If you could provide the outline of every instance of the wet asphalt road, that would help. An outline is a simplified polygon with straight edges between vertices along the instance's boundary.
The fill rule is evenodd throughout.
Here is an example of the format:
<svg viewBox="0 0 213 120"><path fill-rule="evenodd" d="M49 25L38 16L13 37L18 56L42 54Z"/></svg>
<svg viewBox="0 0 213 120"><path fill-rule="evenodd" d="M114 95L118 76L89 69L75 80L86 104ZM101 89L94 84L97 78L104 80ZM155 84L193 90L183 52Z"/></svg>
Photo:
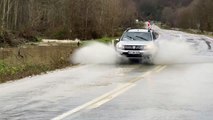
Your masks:
<svg viewBox="0 0 213 120"><path fill-rule="evenodd" d="M180 120L212 120L213 116L213 78L213 63L203 63L201 64L186 64L159 66L133 65L113 66L82 66L75 68L69 68L62 71L54 72L48 75L44 75L33 78L21 80L13 83L9 83L0 85L0 120L49 120L81 106L114 89L137 78L136 82L133 82L134 86L128 89L112 99L108 98L110 100L106 102L102 101L104 103L99 106L93 104L85 107L75 113L71 114L63 119L68 120L139 120ZM94 69L89 71L90 76L84 76L85 68L95 67ZM73 75L82 75L78 77L73 77ZM81 72L75 73L76 70L82 71ZM101 70L105 70L103 75ZM143 73L148 75L143 77ZM54 78L50 77L54 74Z"/></svg>
<svg viewBox="0 0 213 120"><path fill-rule="evenodd" d="M167 66L167 68L158 73L154 73L148 77L137 82L137 85L119 97L104 105L98 108L83 112L81 112L76 116L65 119L68 120L70 119L75 120L137 120L194 120L213 120L213 93L212 95L213 87L213 64L192 64L190 65L177 65Z"/></svg>
<svg viewBox="0 0 213 120"><path fill-rule="evenodd" d="M42 120L51 119L67 111L83 104L110 91L120 85L125 83L130 80L145 72L149 69L151 69L155 66L132 65L116 66L103 66L90 65L86 66L81 66L74 68L70 68L63 70L57 71L52 73L31 78L27 78L22 80L10 83L2 84L0 86L0 120L6 120L8 119L13 120Z"/></svg>
<svg viewBox="0 0 213 120"><path fill-rule="evenodd" d="M87 65L74 67L56 71L46 74L30 78L26 78L18 81L2 84L0 86L0 120L73 120L156 120L213 120L213 63L211 55L212 51L201 51L202 55L208 56L202 59L208 59L209 61L201 62L169 64L157 65L127 64L128 65ZM173 37L181 37L199 40L199 36L189 35L185 33L172 31L160 31L162 37L169 39ZM170 35L164 34L169 32Z"/></svg>

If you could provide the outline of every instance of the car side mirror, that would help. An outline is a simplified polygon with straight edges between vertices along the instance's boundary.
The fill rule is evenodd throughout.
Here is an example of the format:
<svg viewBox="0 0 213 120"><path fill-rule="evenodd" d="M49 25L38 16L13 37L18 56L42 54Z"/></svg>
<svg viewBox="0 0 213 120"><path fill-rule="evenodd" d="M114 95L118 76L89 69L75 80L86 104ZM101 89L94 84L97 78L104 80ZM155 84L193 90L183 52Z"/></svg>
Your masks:
<svg viewBox="0 0 213 120"><path fill-rule="evenodd" d="M119 42L121 40L118 38L114 40L117 42Z"/></svg>
<svg viewBox="0 0 213 120"><path fill-rule="evenodd" d="M116 46L116 44L121 40L118 38L113 40L112 41L112 45L115 46Z"/></svg>

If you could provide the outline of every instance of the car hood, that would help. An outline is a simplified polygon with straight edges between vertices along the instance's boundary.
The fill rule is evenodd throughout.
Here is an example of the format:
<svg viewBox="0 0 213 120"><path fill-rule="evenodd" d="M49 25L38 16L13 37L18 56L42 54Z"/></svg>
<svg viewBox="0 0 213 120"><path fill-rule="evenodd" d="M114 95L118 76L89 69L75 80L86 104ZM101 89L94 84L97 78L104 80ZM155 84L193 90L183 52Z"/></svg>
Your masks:
<svg viewBox="0 0 213 120"><path fill-rule="evenodd" d="M151 41L120 41L119 44L124 45L149 45L154 43Z"/></svg>

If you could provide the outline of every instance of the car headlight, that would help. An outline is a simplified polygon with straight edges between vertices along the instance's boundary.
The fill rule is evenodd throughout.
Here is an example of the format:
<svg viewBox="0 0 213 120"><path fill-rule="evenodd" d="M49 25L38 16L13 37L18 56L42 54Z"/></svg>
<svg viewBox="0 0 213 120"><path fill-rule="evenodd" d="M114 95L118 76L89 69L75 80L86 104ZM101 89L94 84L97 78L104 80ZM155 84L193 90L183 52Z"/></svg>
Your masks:
<svg viewBox="0 0 213 120"><path fill-rule="evenodd" d="M120 49L124 49L124 45L120 44L117 44L117 48Z"/></svg>
<svg viewBox="0 0 213 120"><path fill-rule="evenodd" d="M146 50L151 50L155 48L154 45L147 45L143 48Z"/></svg>

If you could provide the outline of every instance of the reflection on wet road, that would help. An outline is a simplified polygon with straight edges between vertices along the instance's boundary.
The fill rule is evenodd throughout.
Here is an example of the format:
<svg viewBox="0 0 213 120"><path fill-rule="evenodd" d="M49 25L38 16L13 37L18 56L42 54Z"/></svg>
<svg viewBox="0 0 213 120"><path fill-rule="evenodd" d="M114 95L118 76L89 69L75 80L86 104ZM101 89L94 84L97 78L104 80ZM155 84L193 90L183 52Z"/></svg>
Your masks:
<svg viewBox="0 0 213 120"><path fill-rule="evenodd" d="M94 98L99 96L134 78L144 73L148 70L153 68L155 66L133 65L110 66L100 65L102 66L94 65L89 65L87 66L81 66L74 68L69 68L61 71L57 71L52 73L31 78L27 78L16 82L4 84L0 85L0 119L36 119L50 119L54 117L59 114L69 110L87 102Z"/></svg>
<svg viewBox="0 0 213 120"><path fill-rule="evenodd" d="M187 120L211 120L213 117L213 97L212 93L213 89L213 80L212 82L213 74L213 64L193 64L189 65L173 65L169 66L165 69L159 73L154 74L150 76L143 80L139 81L137 85L128 91L124 94L99 108L84 112L80 113L76 116L69 117L65 120L109 120L142 120Z"/></svg>

